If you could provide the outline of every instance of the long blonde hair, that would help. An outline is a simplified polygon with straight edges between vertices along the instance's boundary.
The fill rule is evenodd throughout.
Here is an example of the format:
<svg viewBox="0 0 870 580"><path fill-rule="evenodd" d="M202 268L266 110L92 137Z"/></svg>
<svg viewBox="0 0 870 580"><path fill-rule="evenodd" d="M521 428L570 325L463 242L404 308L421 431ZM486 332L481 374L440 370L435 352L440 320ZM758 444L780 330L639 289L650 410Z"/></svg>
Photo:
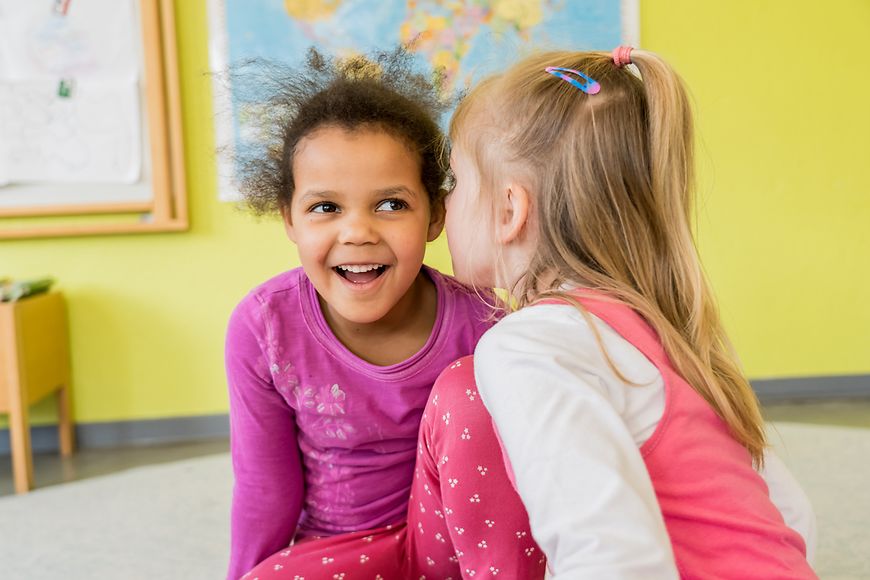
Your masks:
<svg viewBox="0 0 870 580"><path fill-rule="evenodd" d="M693 138L692 115L686 91L679 76L656 54L634 49L631 60L640 74L615 66L608 52L548 52L530 56L504 73L482 82L462 100L451 122L450 135L475 160L483 196L494 190L503 175L522 176L532 193L537 247L524 275L508 288L519 309L545 297L564 296L563 284L572 283L600 291L634 309L654 328L677 371L713 408L760 466L766 437L757 398L736 361L700 263L691 228L693 193ZM580 70L600 83L600 93L591 96L544 71L548 65Z"/></svg>

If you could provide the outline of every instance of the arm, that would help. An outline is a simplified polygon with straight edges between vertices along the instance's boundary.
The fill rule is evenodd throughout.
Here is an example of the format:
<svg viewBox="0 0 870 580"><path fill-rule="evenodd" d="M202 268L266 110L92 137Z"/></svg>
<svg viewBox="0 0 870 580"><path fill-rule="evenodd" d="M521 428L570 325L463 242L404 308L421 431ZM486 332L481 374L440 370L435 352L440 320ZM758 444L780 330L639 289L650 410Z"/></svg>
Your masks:
<svg viewBox="0 0 870 580"><path fill-rule="evenodd" d="M767 484L771 500L780 512L787 526L799 533L805 541L807 562L812 565L814 561L817 541L816 518L809 500L797 481L782 461L771 449L766 449L764 459L764 466L760 473Z"/></svg>
<svg viewBox="0 0 870 580"><path fill-rule="evenodd" d="M608 372L596 343L584 346L583 333L591 335L591 330L570 317L542 321L521 311L500 322L481 340L474 354L478 389L496 425L515 476L517 489L529 513L532 534L546 555L553 579L609 578L614 579L678 578L669 539L658 504L640 452L614 404L620 392L608 390L602 377Z"/></svg>
<svg viewBox="0 0 870 580"><path fill-rule="evenodd" d="M288 545L296 529L302 505L304 483L296 432L294 412L275 389L272 383L262 342L265 336L256 303L248 299L234 311L230 319L226 342L225 358L230 400L231 450L235 482L233 492L231 522L231 551L228 579L235 580L265 558Z"/></svg>

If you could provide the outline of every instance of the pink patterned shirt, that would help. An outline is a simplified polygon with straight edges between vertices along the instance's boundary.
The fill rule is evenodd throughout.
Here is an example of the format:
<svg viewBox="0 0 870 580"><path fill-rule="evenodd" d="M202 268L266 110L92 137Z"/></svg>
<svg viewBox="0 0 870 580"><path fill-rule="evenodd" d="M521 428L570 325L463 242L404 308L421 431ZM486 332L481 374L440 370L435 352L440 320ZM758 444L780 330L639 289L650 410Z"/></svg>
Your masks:
<svg viewBox="0 0 870 580"><path fill-rule="evenodd" d="M378 367L355 356L334 337L320 310L316 290L300 268L282 274L255 288L235 309L229 321L226 343L226 369L230 394L231 446L235 480L232 507L232 545L228 577L236 578L273 553L288 545L294 535L327 535L372 528L405 519L422 413L436 376L455 359L472 353L478 340L488 327L488 307L469 289L445 275L424 266L437 291L437 315L429 340L417 354L399 364Z"/></svg>

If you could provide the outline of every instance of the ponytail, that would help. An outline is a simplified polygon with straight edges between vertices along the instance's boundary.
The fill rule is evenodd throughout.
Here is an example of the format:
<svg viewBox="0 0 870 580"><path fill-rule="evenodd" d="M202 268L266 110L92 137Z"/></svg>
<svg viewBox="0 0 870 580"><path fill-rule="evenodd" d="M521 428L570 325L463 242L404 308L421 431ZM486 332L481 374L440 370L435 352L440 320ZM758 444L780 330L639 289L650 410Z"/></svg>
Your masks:
<svg viewBox="0 0 870 580"><path fill-rule="evenodd" d="M672 233L674 257L660 264L668 273L656 287L655 308L666 319L655 324L667 351L684 378L706 399L729 426L733 436L748 450L758 466L762 463L765 444L764 425L756 396L736 361L736 357L725 332L698 257L691 228L693 203L693 122L690 104L682 81L673 69L654 53L634 49L630 59L641 73L648 109L649 153L652 188L662 205L660 209Z"/></svg>

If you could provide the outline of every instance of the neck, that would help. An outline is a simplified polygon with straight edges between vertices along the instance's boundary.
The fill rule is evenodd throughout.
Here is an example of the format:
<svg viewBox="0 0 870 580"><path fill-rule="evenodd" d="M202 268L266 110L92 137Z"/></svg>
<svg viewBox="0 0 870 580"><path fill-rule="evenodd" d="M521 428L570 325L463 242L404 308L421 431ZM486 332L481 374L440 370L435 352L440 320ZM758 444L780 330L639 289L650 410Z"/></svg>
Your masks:
<svg viewBox="0 0 870 580"><path fill-rule="evenodd" d="M395 306L382 319L369 323L356 323L343 318L320 298L320 304L324 317L337 339L352 352L367 362L380 366L386 366L398 363L408 359L421 349L429 339L437 314L437 295L434 284L422 270L410 288Z"/></svg>

